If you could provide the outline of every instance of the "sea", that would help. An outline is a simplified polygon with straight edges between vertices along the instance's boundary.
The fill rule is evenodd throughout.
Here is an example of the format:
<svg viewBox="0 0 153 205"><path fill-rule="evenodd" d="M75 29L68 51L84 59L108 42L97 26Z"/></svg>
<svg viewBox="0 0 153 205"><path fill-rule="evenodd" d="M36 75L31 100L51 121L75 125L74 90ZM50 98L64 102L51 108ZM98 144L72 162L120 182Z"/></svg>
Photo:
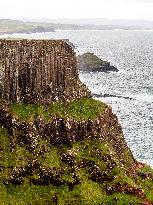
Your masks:
<svg viewBox="0 0 153 205"><path fill-rule="evenodd" d="M153 167L153 30L58 30L55 32L27 34L7 34L0 37L1 38L7 37L43 39L69 39L74 44L76 53L77 55L86 52L93 52L102 59L108 61L119 69L119 72L110 72L106 73L100 72L80 72L79 76L82 82L86 84L91 91L94 97L110 105L114 113L116 114L123 129L125 139L134 156L138 161L146 163Z"/></svg>

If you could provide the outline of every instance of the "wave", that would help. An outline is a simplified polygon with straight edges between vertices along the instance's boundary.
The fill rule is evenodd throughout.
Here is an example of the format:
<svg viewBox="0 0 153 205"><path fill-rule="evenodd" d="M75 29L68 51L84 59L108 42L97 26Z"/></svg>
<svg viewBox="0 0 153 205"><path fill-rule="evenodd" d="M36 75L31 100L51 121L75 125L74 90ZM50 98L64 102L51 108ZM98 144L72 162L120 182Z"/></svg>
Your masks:
<svg viewBox="0 0 153 205"><path fill-rule="evenodd" d="M118 95L110 94L104 93L106 94L99 93L101 94L93 93L92 96L96 98L115 98L129 100L135 100L140 101L153 102L153 95L143 94L134 95L126 96Z"/></svg>
<svg viewBox="0 0 153 205"><path fill-rule="evenodd" d="M112 97L117 98L121 98L129 100L133 100L135 99L127 96L116 95L110 94L98 94L94 93L93 96L93 97L100 98Z"/></svg>

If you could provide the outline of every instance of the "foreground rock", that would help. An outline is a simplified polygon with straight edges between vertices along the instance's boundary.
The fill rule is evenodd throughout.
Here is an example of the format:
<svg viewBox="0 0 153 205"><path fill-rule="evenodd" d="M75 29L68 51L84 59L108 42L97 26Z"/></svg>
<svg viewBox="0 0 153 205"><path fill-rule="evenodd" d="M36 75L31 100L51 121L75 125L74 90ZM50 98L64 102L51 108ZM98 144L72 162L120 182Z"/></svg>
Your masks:
<svg viewBox="0 0 153 205"><path fill-rule="evenodd" d="M109 72L111 71L118 72L118 69L115 67L110 65L110 63L106 61L104 61L99 58L93 53L88 52L81 55L77 56L77 61L78 69L82 71L88 71L97 72L95 71L104 72Z"/></svg>

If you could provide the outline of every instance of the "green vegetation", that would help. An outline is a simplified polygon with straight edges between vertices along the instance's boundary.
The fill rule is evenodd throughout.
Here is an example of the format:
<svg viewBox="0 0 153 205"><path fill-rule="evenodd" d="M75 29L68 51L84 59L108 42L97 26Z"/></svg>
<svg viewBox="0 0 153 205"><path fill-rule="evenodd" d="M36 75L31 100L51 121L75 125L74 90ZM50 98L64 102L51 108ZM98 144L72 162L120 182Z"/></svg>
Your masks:
<svg viewBox="0 0 153 205"><path fill-rule="evenodd" d="M139 169L138 170L139 177L140 183L145 192L146 195L149 200L153 202L153 170L149 165L148 167L147 165Z"/></svg>
<svg viewBox="0 0 153 205"><path fill-rule="evenodd" d="M10 131L8 126L4 124L5 128L0 125L0 205L52 205L56 204L61 205L116 205L143 204L144 200L153 203L153 170L146 165L141 168L137 168L134 172L130 171L133 162L133 158L130 152L122 147L122 143L124 139L120 136L116 136L119 141L108 140L107 138L96 135L90 135L86 138L82 138L71 143L53 143L51 134L39 136L37 132L35 136L33 130L27 137L25 134L27 127L21 127L20 133L16 132L15 125ZM7 111L24 126L25 122L29 125L34 124L35 119L44 118L46 125L50 124L50 120L57 116L64 119L71 118L79 121L91 119L95 119L103 113L108 106L98 101L91 99L82 99L80 100L75 100L69 103L56 102L52 105L48 106L26 104L22 103L8 105ZM121 156L116 150L116 142L122 151L125 161L121 161ZM109 130L110 134L115 128ZM144 193L140 191L143 189Z"/></svg>
<svg viewBox="0 0 153 205"><path fill-rule="evenodd" d="M10 142L10 138L5 129L1 128L0 136L1 148L3 147L0 160L1 166L4 166L3 170L0 175L1 180L0 187L0 204L19 205L30 204L34 205L36 204L40 205L55 204L56 196L58 197L58 205L80 204L85 205L96 204L128 204L129 201L138 204L141 202L141 199L127 194L115 193L107 195L105 190L106 182L102 183L98 183L91 180L91 172L92 166L88 165L81 168L79 166L82 160L90 161L95 163L102 170L107 171L108 167L110 163L114 163L116 168L115 175L117 176L121 174L122 170L119 166L120 162L118 156L112 156L112 150L111 146L108 146L105 141L98 140L98 139L94 141L90 139L79 142L74 143L72 148L65 146L56 146L54 145L50 146L49 142L42 140L39 141L38 150L41 146L45 146L49 151L41 155L36 158L41 162L42 166L51 168L56 169L63 169L62 179L68 182L73 182L74 178L73 177L72 165L68 165L61 161L61 156L63 152L68 153L66 152L72 153L75 158L75 167L76 165L75 174L78 176L81 183L75 186L73 190L69 190L67 184L58 187L51 185L43 186L45 185L35 185L30 183L31 179L39 179L39 174L37 171L33 174L29 176L28 175L24 177L24 183L21 185L16 185L12 184L4 185L3 183L8 177L12 170L9 167L13 166L17 168L23 167L27 164L29 160L36 159L24 146L16 145L12 154L10 145L9 147ZM116 179L109 184L112 186L116 183ZM110 156L109 162L107 159L103 156ZM131 179L127 180L125 175L126 182L131 183ZM111 174L114 170L109 173Z"/></svg>
<svg viewBox="0 0 153 205"><path fill-rule="evenodd" d="M51 119L51 117L56 116L62 117L66 119L67 118L72 118L79 121L80 120L84 120L97 118L99 116L103 113L107 106L104 103L91 99L86 98L84 99L75 100L71 102L66 104L60 102L56 102L52 104L54 105L48 106L36 105L20 103L16 103L11 105L11 112L13 116L20 119L21 120L29 121L33 121L39 117L41 117L47 120Z"/></svg>
<svg viewBox="0 0 153 205"><path fill-rule="evenodd" d="M10 137L7 133L6 129L2 128L1 127L0 134L1 156L0 161L1 166L4 166L3 171L0 172L1 183L0 184L0 204L11 205L39 204L41 205L56 204L56 196L59 205L79 204L86 205L94 204L97 205L104 204L112 205L141 204L142 200L140 197L124 193L121 193L114 190L111 194L107 194L106 187L115 187L115 185L119 183L123 186L128 184L129 185L135 187L136 183L133 178L128 177L120 165L119 156L116 155L111 145L100 139L95 139L95 142L91 139L74 143L73 147L50 145L48 141L42 140L39 141L38 149L44 145L48 151L37 157L43 167L47 167L58 170L63 169L62 180L69 182L74 182L72 166L61 161L61 157L62 153L72 153L75 160L75 173L78 177L81 183L75 186L73 190L70 191L67 184L57 187L50 184L46 186L42 185L35 185L30 183L30 179L39 179L39 174L37 171L28 177L28 175L24 177L24 181L22 185L16 185L9 183L8 185L2 184L9 176L11 172L11 166L20 167L24 167L28 162L28 160L36 159L24 146L16 145L12 154L11 152L10 141ZM108 172L108 177L115 176L115 178L110 182L105 181L101 183L91 180L92 172L92 166L89 162L96 164L96 166L100 167L100 170ZM146 191L148 200L153 201L152 197L153 185L147 181L142 181L139 177L139 184L141 182L144 188L148 187L150 188ZM82 167L79 166L83 160L89 163ZM110 170L109 166L114 166L114 168Z"/></svg>
<svg viewBox="0 0 153 205"><path fill-rule="evenodd" d="M21 33L26 32L24 33L39 32L48 32L53 31L57 29L64 30L105 30L120 29L126 29L127 31L127 27L130 30L140 30L144 28L142 26L142 28L138 26L138 27L124 26L110 25L88 25L90 24L84 25L75 24L75 21L73 24L65 23L65 22L61 20L61 23L56 23L56 21L52 22L44 22L46 21L34 22L23 21L8 19L0 19L0 34L9 33L17 33L15 32ZM148 27L147 27L144 29L153 29Z"/></svg>

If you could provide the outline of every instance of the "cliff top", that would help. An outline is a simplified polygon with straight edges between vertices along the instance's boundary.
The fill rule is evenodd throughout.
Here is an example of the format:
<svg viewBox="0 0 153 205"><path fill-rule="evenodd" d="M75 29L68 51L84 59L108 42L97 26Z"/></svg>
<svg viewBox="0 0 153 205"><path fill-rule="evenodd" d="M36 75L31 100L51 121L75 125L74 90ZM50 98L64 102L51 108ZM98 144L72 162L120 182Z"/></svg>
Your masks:
<svg viewBox="0 0 153 205"><path fill-rule="evenodd" d="M124 139L121 127L117 120L117 117L112 113L111 108L101 102L87 98L85 99L80 99L67 103L56 102L49 106L45 106L21 103L8 103L3 100L0 101L0 193L0 201L2 205L21 205L31 204L46 205L50 204L67 205L89 205L93 204L116 205L142 204L151 205L153 202L153 197L152 193L153 189L153 171L150 167L137 162L133 157Z"/></svg>
<svg viewBox="0 0 153 205"><path fill-rule="evenodd" d="M9 37L5 38L0 38L0 41L6 40L7 41L51 41L55 42L53 41L57 42L55 41L60 42L69 42L68 39L50 39L52 38L45 39L39 38L35 39L21 38L16 38Z"/></svg>

